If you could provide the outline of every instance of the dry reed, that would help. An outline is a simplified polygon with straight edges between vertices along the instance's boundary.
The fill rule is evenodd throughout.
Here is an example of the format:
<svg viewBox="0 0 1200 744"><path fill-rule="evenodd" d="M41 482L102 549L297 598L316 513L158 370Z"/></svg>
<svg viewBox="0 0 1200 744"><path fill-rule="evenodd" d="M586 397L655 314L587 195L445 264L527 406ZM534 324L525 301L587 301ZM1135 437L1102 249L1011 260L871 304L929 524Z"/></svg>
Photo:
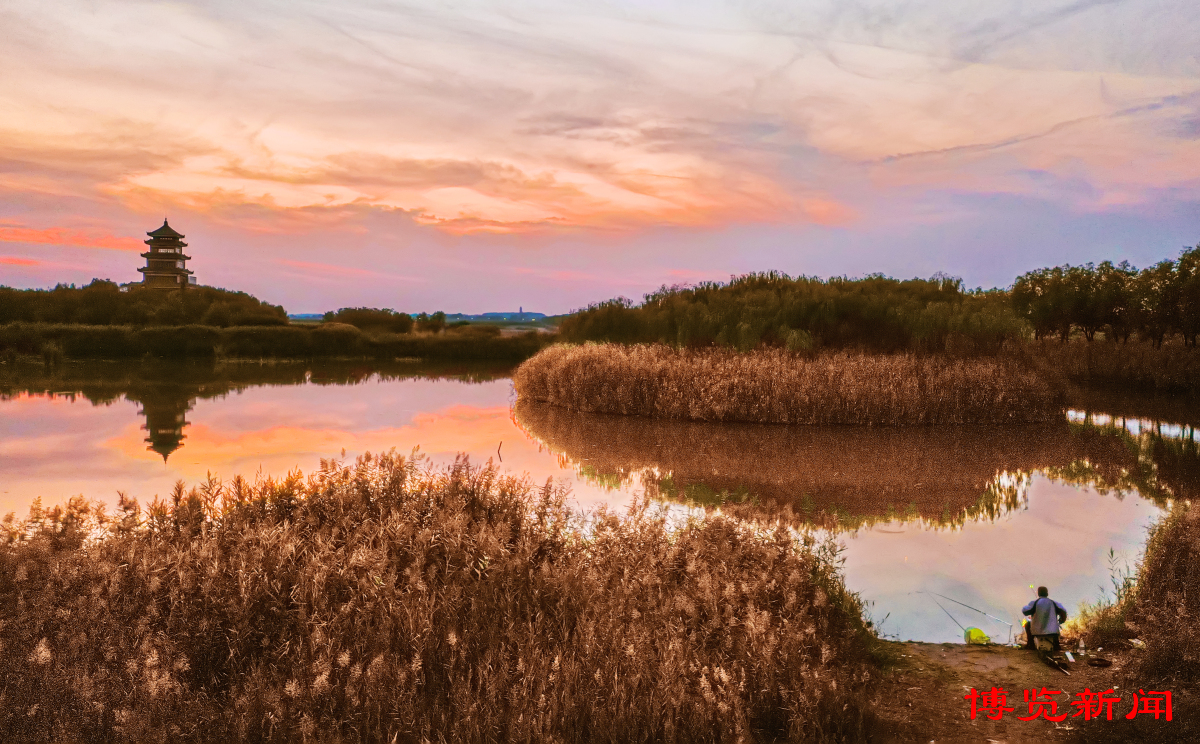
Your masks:
<svg viewBox="0 0 1200 744"><path fill-rule="evenodd" d="M459 462L443 471L421 466L419 459L389 455L360 458L352 468L328 462L309 480L208 482L143 511L127 500L114 519L79 499L49 514L35 507L27 521L6 520L8 541L0 546L0 740L465 741L781 741L862 740L869 717L863 691L873 674L859 602L843 585L830 548L716 517L673 527L643 505L622 519L602 512L586 524L564 505L564 492Z"/></svg>
<svg viewBox="0 0 1200 744"><path fill-rule="evenodd" d="M1113 565L1113 597L1082 608L1079 618L1069 626L1072 633L1081 635L1092 647L1121 645L1128 638L1142 638L1146 650L1137 657L1137 672L1156 681L1168 680L1194 685L1200 681L1200 511L1187 501L1177 501L1150 530L1144 555L1135 573Z"/></svg>
<svg viewBox="0 0 1200 744"><path fill-rule="evenodd" d="M1050 375L1064 377L1082 383L1105 384L1177 392L1189 392L1200 390L1200 351L1173 340L1157 347L1150 341L1129 342L1122 344L1110 341L1087 342L1079 339L1067 343L1043 340L1028 342L1015 348L1029 360L1030 365Z"/></svg>
<svg viewBox="0 0 1200 744"><path fill-rule="evenodd" d="M1012 360L839 353L810 358L771 348L742 354L726 349L688 350L659 345L556 345L543 350L520 366L513 379L520 398L546 402L573 410L695 420L803 424L871 424L875 425L1046 422L1061 416L1060 396L1037 375Z"/></svg>
<svg viewBox="0 0 1200 744"><path fill-rule="evenodd" d="M1189 501L1177 500L1150 530L1144 554L1136 571L1123 570L1111 561L1114 596L1080 608L1079 616L1069 622L1063 632L1082 637L1091 648L1123 649L1130 655L1122 673L1126 689L1169 690L1173 692L1174 720L1165 727L1146 715L1102 729L1088 738L1104 742L1152 741L1161 742L1194 742L1200 739L1200 679L1200 511ZM1137 638L1145 645L1135 650L1127 640Z"/></svg>

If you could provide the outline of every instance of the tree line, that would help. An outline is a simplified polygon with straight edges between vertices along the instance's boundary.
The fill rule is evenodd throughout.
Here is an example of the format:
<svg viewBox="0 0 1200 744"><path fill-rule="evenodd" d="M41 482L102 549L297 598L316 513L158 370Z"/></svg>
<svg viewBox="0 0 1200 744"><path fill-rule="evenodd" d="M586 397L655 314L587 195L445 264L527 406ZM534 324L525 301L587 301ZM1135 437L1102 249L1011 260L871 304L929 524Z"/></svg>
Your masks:
<svg viewBox="0 0 1200 744"><path fill-rule="evenodd" d="M794 277L776 271L734 277L729 283L707 282L692 286L663 287L645 297L641 306L623 298L595 304L565 318L559 330L568 341L661 342L684 347L727 346L748 350L763 345L801 351L858 347L881 351L915 350L920 351L997 350L1004 340L1021 334L1021 325L1010 309L1007 293L1000 291L965 291L960 279L939 275L929 279L899 280L876 274L861 279Z"/></svg>
<svg viewBox="0 0 1200 744"><path fill-rule="evenodd" d="M1114 341L1127 342L1131 336L1150 341L1159 348L1167 337L1178 334L1186 346L1195 347L1200 331L1200 246L1183 251L1177 259L1168 259L1139 270L1124 261L1115 265L1110 261L1079 266L1066 265L1032 271L1017 278L1011 291L1012 306L1017 315L1028 322L1036 339L1056 336L1065 341L1077 330L1090 342L1101 331Z"/></svg>
<svg viewBox="0 0 1200 744"><path fill-rule="evenodd" d="M288 318L283 308L263 302L248 294L203 286L174 291L131 285L123 288L111 281L95 279L83 287L60 284L49 290L35 289L21 290L0 286L0 325L14 322L59 324L142 326L178 326L195 324L220 327L288 325Z"/></svg>

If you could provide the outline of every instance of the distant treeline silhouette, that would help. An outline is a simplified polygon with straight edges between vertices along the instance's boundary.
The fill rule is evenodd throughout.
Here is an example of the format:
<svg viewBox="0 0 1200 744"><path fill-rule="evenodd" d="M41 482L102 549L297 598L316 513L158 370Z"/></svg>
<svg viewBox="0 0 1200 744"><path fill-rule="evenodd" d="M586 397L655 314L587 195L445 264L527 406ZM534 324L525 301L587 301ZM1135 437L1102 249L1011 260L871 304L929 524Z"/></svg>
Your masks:
<svg viewBox="0 0 1200 744"><path fill-rule="evenodd" d="M209 287L190 287L183 291L169 291L132 285L125 289L110 281L94 279L88 285L79 288L61 284L50 290L21 290L0 286L0 324L19 322L91 325L160 326L204 325L221 327L240 326L286 326L289 320L283 308L263 302L248 294Z"/></svg>
<svg viewBox="0 0 1200 744"><path fill-rule="evenodd" d="M663 287L646 297L639 307L622 298L594 304L565 318L560 333L568 341L657 342L686 347L723 346L749 350L764 345L796 350L862 348L877 351L917 350L921 351L998 350L1005 340L1021 335L1022 325L1012 311L1004 291L964 291L961 280L939 275L929 279L898 280L877 274L862 279L797 277L771 271L735 277L728 283L706 282L693 286Z"/></svg>
<svg viewBox="0 0 1200 744"><path fill-rule="evenodd" d="M266 359L365 358L383 360L414 358L454 361L492 360L518 362L531 356L546 344L550 336L533 331L516 336L502 336L494 329L463 328L442 334L367 333L351 325L337 323L272 327L246 326L224 328L202 325L132 327L17 322L0 326L0 358L14 361L20 357L40 356L47 365L67 359L132 359L146 356L165 359L203 359L207 358Z"/></svg>
<svg viewBox="0 0 1200 744"><path fill-rule="evenodd" d="M1056 335L1065 342L1076 329L1090 342L1102 330L1112 339L1127 342L1132 334L1161 346L1166 337L1176 334L1181 336L1186 346L1195 347L1200 330L1200 246L1183 251L1177 260L1165 260L1139 271L1127 262L1059 266L1031 271L1017 278L1011 292L1013 306L1019 316L1028 321L1036 338Z"/></svg>

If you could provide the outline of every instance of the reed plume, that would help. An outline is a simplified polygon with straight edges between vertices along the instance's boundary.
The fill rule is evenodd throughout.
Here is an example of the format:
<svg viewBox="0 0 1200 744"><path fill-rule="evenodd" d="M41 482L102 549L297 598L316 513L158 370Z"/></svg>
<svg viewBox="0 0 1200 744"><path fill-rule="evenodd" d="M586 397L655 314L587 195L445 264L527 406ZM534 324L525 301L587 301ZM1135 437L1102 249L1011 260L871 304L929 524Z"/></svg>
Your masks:
<svg viewBox="0 0 1200 744"><path fill-rule="evenodd" d="M473 467L463 459L439 471L410 456L363 456L351 467L328 461L312 477L223 485L214 479L143 509L127 498L113 517L80 499L54 511L35 508L25 522L8 518L0 550L1 740L489 741L791 741L862 740L870 718L863 689L873 677L860 603L842 584L833 550L784 530L763 531L720 517L674 526L644 504L623 518L602 512L585 522L565 505L563 489L504 476L491 466Z"/></svg>

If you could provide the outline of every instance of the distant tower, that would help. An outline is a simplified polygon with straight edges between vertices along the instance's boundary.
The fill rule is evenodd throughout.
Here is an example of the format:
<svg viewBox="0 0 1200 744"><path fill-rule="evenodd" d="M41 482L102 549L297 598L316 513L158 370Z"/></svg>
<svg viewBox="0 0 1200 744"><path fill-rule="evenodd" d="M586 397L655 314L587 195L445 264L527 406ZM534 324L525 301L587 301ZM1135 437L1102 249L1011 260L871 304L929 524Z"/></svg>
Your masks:
<svg viewBox="0 0 1200 744"><path fill-rule="evenodd" d="M183 288L197 283L192 271L186 269L186 261L192 257L183 254L183 248L188 245L181 240L185 236L172 229L165 218L163 225L154 231L146 233L151 239L144 241L149 247L149 251L140 255L147 260L146 266L138 269L143 275L143 286L162 288Z"/></svg>

